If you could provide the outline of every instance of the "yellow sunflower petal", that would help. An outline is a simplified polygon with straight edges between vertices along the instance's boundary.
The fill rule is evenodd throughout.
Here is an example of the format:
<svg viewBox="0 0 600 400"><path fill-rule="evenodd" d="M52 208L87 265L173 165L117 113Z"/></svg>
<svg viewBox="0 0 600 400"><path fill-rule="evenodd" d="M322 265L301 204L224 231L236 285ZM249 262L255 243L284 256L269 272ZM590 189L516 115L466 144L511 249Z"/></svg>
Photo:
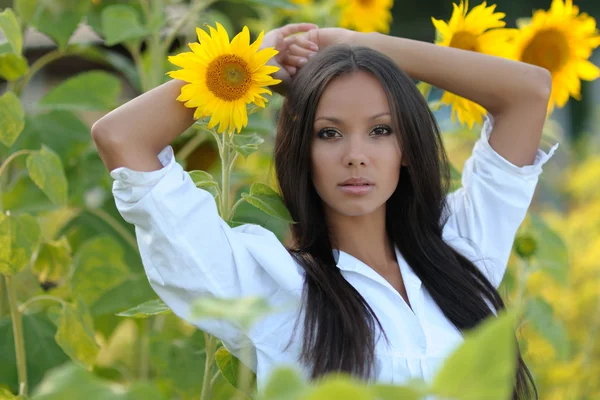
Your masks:
<svg viewBox="0 0 600 400"><path fill-rule="evenodd" d="M588 61L594 49L600 45L600 38L596 30L596 21L587 14L579 14L579 8L573 5L572 0L553 0L549 11L538 10L533 16L529 24L522 27L514 40L516 59L548 69L552 75L553 87L549 107L550 111L555 106L561 107L566 104L570 96L576 99L580 97L580 79L591 80L598 78L599 74L598 68Z"/></svg>
<svg viewBox="0 0 600 400"><path fill-rule="evenodd" d="M189 108L195 108L194 119L208 118L208 126L211 130L218 126L217 133L231 133L243 129L248 124L247 104L253 103L264 108L267 101L261 94L273 94L265 87L280 83L280 80L272 78L271 74L277 71L279 67L264 65L278 52L271 48L259 50L264 35L262 31L256 41L250 44L250 31L245 27L230 42L228 34L221 24L216 23L216 29L208 25L208 31L197 28L198 43L190 43L189 46L192 51L169 57L169 61L183 69L168 72L169 76L189 83L183 86L177 99Z"/></svg>
<svg viewBox="0 0 600 400"><path fill-rule="evenodd" d="M439 34L437 45L447 46L499 56L514 56L514 51L510 42L515 35L512 30L505 29L504 13L496 12L496 5L487 6L485 2L469 10L467 2L461 0L458 4L453 2L453 12L448 22L432 19L433 24ZM448 92L444 92L440 103L450 105L453 122L457 119L462 124L467 124L470 128L476 123L482 123L485 110L477 104Z"/></svg>
<svg viewBox="0 0 600 400"><path fill-rule="evenodd" d="M600 70L597 66L592 63L588 61L579 61L576 66L577 70L577 74L579 75L581 79L589 81L597 79L600 75Z"/></svg>

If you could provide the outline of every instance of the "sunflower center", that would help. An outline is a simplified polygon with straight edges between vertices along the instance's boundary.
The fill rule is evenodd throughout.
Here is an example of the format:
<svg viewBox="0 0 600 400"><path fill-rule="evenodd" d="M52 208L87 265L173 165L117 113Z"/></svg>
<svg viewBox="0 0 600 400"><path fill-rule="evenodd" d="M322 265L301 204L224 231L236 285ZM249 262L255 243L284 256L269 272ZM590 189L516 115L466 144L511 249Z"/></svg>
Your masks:
<svg viewBox="0 0 600 400"><path fill-rule="evenodd" d="M236 55L226 54L218 57L209 64L206 74L206 83L209 90L217 97L223 100L230 101L236 100L244 96L251 86L251 72L245 60Z"/></svg>
<svg viewBox="0 0 600 400"><path fill-rule="evenodd" d="M358 4L362 6L363 7L368 7L372 5L373 1L374 0L357 0Z"/></svg>
<svg viewBox="0 0 600 400"><path fill-rule="evenodd" d="M472 33L464 31L459 31L453 35L449 46L455 48L472 51L479 52L479 46L478 39L476 35Z"/></svg>
<svg viewBox="0 0 600 400"><path fill-rule="evenodd" d="M565 65L569 58L569 44L563 33L553 29L549 29L538 32L524 49L522 55L522 61L548 69L553 74Z"/></svg>

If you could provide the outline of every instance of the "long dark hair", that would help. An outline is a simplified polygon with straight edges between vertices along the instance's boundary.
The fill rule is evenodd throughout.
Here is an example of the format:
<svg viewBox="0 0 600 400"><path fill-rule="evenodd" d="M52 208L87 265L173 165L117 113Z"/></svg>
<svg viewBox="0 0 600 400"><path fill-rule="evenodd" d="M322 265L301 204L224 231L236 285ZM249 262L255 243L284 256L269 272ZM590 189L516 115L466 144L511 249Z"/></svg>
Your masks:
<svg viewBox="0 0 600 400"><path fill-rule="evenodd" d="M495 288L473 263L442 240L442 230L447 218L445 210L450 178L448 161L437 124L425 100L409 77L388 57L369 48L336 45L318 53L295 77L289 88L279 118L274 153L276 175L283 200L296 223L291 226L292 243L287 249L305 270L300 317L304 312L303 344L299 361L310 366L312 379L317 379L329 372L340 371L365 379L371 379L375 354L375 327L383 328L375 313L358 291L346 281L337 267L322 202L313 185L311 174L311 145L314 119L318 102L327 84L337 76L357 71L366 71L379 79L386 92L399 142L408 166L402 166L398 186L386 204L386 229L391 241L398 249L447 318L461 331L470 329L492 314L486 300L497 310L505 309L504 302ZM537 399L537 389L517 347L518 361L513 399L531 398L532 390Z"/></svg>

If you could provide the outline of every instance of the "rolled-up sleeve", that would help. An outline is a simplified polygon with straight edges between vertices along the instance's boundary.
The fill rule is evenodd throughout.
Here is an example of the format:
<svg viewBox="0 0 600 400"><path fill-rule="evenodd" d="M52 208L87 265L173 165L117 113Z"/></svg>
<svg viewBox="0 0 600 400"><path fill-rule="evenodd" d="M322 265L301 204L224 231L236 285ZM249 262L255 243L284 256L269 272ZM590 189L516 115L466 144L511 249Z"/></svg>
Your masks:
<svg viewBox="0 0 600 400"><path fill-rule="evenodd" d="M524 219L532 200L543 165L551 158L558 146L558 142L547 153L538 148L533 164L519 167L506 160L491 147L489 140L493 125L493 118L488 114L482 128L481 135L475 145L471 156L465 163L462 175L462 187L447 196L448 217L444 230L446 240L451 244L456 244L459 250L464 249L465 242L471 249L471 255L494 286L498 288L504 275L516 233Z"/></svg>
<svg viewBox="0 0 600 400"><path fill-rule="evenodd" d="M203 330L220 338L230 351L243 347L249 338L236 324L207 319L195 320L190 317L190 308L196 299L208 295L225 298L235 298L249 296L269 297L279 289L278 284L257 260L257 254L263 252L282 254L283 247L274 235L262 227L247 224L233 229L219 216L215 200L209 192L196 187L190 176L174 158L172 146L166 146L158 156L163 168L148 172L135 171L121 166L110 172L113 181L113 193L118 211L125 220L134 225L141 258L150 284L162 300L179 316ZM275 258L273 262L281 269L285 268L284 260ZM246 244L253 246L254 255L249 251Z"/></svg>

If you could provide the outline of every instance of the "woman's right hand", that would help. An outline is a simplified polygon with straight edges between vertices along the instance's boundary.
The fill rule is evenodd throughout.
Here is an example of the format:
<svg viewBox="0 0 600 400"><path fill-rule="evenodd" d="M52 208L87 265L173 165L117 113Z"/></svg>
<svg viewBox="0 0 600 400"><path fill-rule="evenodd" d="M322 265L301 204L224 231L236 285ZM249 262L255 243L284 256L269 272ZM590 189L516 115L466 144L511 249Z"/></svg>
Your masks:
<svg viewBox="0 0 600 400"><path fill-rule="evenodd" d="M300 36L295 34L308 32L312 30L317 29L316 25L309 23L300 23L296 24L289 24L272 30L266 33L261 44L260 48L274 47L279 53L269 60L266 64L280 67L279 71L273 74L273 77L282 81L280 84L272 87L275 92L284 95L287 88L295 74L318 49L317 45L309 40L305 35Z"/></svg>

